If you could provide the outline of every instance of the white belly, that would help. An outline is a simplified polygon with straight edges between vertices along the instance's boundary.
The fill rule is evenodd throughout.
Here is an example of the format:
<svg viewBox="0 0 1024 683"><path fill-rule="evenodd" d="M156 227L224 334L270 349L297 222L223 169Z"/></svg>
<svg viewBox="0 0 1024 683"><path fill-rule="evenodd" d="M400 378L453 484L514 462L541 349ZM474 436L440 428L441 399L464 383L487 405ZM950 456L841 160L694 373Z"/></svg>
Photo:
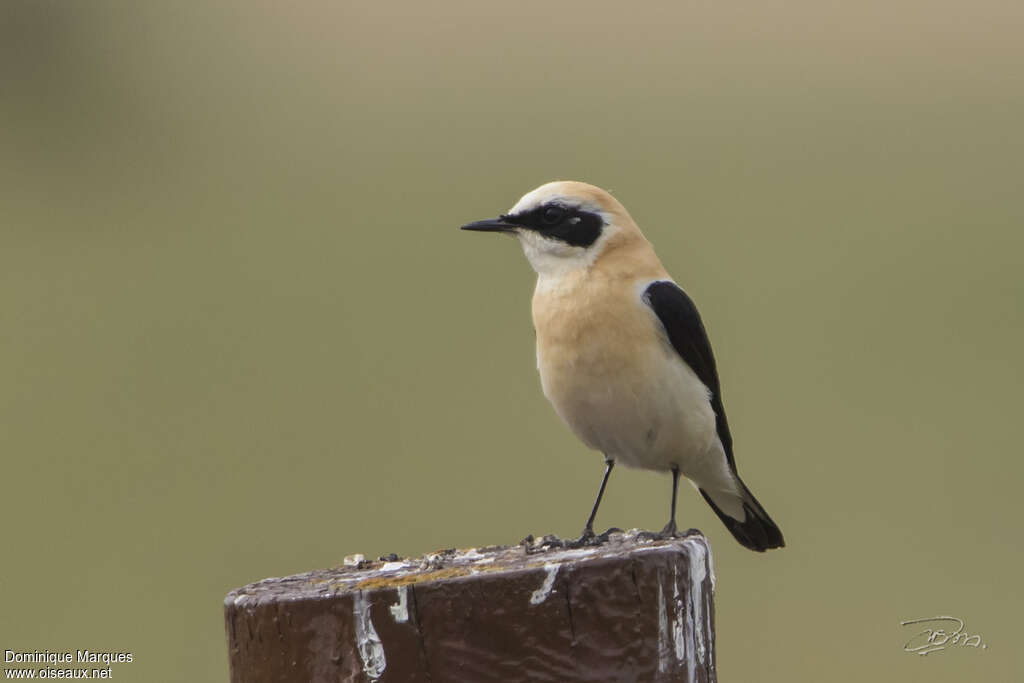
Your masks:
<svg viewBox="0 0 1024 683"><path fill-rule="evenodd" d="M617 349L600 349L601 340L584 343L569 353L555 353L552 360L537 352L543 391L557 412L584 443L623 464L644 469L669 470L674 464L689 478L700 481L708 468L719 470L724 460L706 387L670 347L652 334L652 343L633 346L625 356Z"/></svg>

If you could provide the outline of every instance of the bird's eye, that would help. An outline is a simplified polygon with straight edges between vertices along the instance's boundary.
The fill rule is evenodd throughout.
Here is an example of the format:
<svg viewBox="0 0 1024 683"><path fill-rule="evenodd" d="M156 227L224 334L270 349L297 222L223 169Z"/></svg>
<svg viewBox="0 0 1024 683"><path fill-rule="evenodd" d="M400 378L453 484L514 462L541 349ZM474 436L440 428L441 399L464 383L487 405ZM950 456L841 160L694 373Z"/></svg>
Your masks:
<svg viewBox="0 0 1024 683"><path fill-rule="evenodd" d="M562 221L565 214L565 209L557 206L548 206L543 212L542 217L545 224L550 225L555 225Z"/></svg>

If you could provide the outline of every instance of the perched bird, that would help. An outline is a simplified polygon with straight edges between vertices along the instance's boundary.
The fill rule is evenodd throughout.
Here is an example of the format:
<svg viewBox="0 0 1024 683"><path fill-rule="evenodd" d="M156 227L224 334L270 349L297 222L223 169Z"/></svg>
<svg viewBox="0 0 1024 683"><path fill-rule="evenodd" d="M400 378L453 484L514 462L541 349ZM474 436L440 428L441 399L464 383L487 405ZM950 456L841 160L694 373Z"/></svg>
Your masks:
<svg viewBox="0 0 1024 683"><path fill-rule="evenodd" d="M461 226L465 230L505 233L517 237L538 278L532 304L538 364L543 392L561 418L587 446L604 454L606 469L580 541L594 539L593 522L614 464L672 473L671 512L662 535L676 534L675 510L679 474L687 476L739 543L758 552L784 546L783 535L738 475L714 357L703 323L692 300L667 274L651 246L623 206L607 192L589 184L567 181L547 183L523 196L507 214Z"/></svg>

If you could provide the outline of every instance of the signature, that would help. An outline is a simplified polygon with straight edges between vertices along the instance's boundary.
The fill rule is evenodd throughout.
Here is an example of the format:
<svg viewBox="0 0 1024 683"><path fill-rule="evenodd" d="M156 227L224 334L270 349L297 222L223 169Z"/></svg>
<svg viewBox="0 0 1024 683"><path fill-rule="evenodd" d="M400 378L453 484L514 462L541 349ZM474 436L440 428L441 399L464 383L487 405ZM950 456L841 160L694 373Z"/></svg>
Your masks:
<svg viewBox="0 0 1024 683"><path fill-rule="evenodd" d="M981 636L977 634L970 635L964 630L965 622L961 619L949 616L936 616L936 617L912 619L899 622L901 626L924 625L923 629L912 637L904 646L904 651L923 656L955 646L980 648L987 649L987 644L983 644Z"/></svg>

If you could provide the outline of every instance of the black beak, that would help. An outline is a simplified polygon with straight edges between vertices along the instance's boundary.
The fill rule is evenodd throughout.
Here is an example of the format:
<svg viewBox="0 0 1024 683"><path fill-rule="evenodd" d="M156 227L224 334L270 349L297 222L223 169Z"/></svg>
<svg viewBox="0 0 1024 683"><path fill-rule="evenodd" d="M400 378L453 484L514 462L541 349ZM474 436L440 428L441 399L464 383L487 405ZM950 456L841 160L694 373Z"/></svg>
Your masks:
<svg viewBox="0 0 1024 683"><path fill-rule="evenodd" d="M515 232L518 226L513 223L508 221L503 215L501 217L476 221L461 226L462 230L476 231L495 232L511 233Z"/></svg>

